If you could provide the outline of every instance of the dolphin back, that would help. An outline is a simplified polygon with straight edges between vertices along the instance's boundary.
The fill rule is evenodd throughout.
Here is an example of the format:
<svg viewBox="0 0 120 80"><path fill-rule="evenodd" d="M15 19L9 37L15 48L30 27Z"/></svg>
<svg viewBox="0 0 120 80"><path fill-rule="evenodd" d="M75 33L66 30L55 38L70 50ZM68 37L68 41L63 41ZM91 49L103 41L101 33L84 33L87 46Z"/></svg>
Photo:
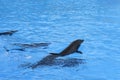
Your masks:
<svg viewBox="0 0 120 80"><path fill-rule="evenodd" d="M49 54L56 55L60 55L57 53L51 53Z"/></svg>

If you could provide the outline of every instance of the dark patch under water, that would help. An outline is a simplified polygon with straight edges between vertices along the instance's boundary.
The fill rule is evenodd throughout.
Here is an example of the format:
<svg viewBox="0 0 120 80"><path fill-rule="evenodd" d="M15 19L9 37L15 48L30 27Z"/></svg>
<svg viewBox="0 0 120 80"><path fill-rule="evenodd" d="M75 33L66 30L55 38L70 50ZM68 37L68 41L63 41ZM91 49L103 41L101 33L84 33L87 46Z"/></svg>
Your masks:
<svg viewBox="0 0 120 80"><path fill-rule="evenodd" d="M22 64L18 67L29 68L35 69L35 68L43 66L43 67L48 66L53 66L66 67L71 67L80 66L78 65L86 63L85 60L85 59L69 58L65 59L54 59L54 60L50 62L51 61L41 61L41 60L36 63L31 64L33 63L27 63L27 62L23 64Z"/></svg>
<svg viewBox="0 0 120 80"><path fill-rule="evenodd" d="M45 47L51 44L52 43L32 43L28 44L24 43L16 43L12 44L14 45L26 48L39 47Z"/></svg>

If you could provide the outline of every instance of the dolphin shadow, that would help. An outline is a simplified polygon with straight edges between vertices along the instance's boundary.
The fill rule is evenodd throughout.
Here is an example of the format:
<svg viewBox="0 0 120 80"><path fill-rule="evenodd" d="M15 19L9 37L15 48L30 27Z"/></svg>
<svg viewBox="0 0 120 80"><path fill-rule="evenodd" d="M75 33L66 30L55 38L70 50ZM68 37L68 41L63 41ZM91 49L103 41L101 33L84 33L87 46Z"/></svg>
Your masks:
<svg viewBox="0 0 120 80"><path fill-rule="evenodd" d="M36 68L42 66L56 66L67 67L71 67L78 66L80 64L84 64L85 62L85 60L83 59L72 58L62 59L55 59L59 56L57 55L49 55L47 56L41 60L36 63L33 64L28 67L29 68L35 69Z"/></svg>
<svg viewBox="0 0 120 80"><path fill-rule="evenodd" d="M84 64L85 62L85 60L83 59L72 58L69 58L65 59L57 59L54 61L55 65L59 65L63 67L72 67L79 66L79 64Z"/></svg>
<svg viewBox="0 0 120 80"><path fill-rule="evenodd" d="M45 60L38 61L37 63L32 63L34 64L27 62L22 64L18 67L27 68L32 68L33 69L43 66L43 67L48 66L53 66L66 67L75 67L80 65L81 64L85 64L85 62L86 64L85 59L69 58L65 59L54 59L53 61Z"/></svg>

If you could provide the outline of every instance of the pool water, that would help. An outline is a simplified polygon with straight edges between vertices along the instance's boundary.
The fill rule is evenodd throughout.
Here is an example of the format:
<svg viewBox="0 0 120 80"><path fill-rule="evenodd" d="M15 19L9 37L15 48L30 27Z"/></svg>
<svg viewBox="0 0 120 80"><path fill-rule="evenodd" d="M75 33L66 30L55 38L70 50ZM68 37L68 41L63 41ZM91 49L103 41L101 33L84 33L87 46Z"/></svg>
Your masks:
<svg viewBox="0 0 120 80"><path fill-rule="evenodd" d="M120 0L10 0L0 0L0 32L12 30L19 30L11 36L0 36L0 80L120 80L120 50L119 52L120 46L120 41L119 43L120 37ZM43 66L33 69L21 67L22 64L34 63L40 60L46 56L51 52L55 52L58 53L64 49L68 44L77 39L85 39L79 50L83 52L83 54L79 54L75 53L68 56L63 57L59 58L65 60L71 58L84 59L85 63L72 67L50 66ZM37 47L39 48L28 48L24 51L14 50L12 49L21 48L12 44L17 43L35 43L33 42L39 43L43 42L48 43L52 43L45 48ZM9 52L6 51L5 48L9 49Z"/></svg>

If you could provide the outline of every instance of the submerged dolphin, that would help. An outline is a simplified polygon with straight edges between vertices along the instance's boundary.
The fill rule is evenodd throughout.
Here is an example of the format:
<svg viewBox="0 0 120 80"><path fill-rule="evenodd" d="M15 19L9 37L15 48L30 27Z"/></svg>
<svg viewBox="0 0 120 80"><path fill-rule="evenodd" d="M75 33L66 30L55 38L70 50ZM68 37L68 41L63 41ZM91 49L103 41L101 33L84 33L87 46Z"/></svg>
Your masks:
<svg viewBox="0 0 120 80"><path fill-rule="evenodd" d="M15 45L27 48L34 47L45 47L51 44L52 43L36 43L26 44L22 43L24 44L20 43L16 43L12 45Z"/></svg>
<svg viewBox="0 0 120 80"><path fill-rule="evenodd" d="M78 51L79 46L80 48L81 42L82 44L84 40L78 39L74 41L73 41L70 45L61 52L59 54L55 53L49 53L54 55L65 56L71 54L75 52L82 54L82 52L80 51Z"/></svg>
<svg viewBox="0 0 120 80"><path fill-rule="evenodd" d="M53 65L54 64L54 60L59 56L57 55L53 55L51 54L45 57L41 60L39 61L35 64L31 65L30 67L33 69L41 65Z"/></svg>
<svg viewBox="0 0 120 80"><path fill-rule="evenodd" d="M10 36L14 33L18 31L19 30L10 30L12 31L2 32L1 31L0 36L3 35L10 35Z"/></svg>

